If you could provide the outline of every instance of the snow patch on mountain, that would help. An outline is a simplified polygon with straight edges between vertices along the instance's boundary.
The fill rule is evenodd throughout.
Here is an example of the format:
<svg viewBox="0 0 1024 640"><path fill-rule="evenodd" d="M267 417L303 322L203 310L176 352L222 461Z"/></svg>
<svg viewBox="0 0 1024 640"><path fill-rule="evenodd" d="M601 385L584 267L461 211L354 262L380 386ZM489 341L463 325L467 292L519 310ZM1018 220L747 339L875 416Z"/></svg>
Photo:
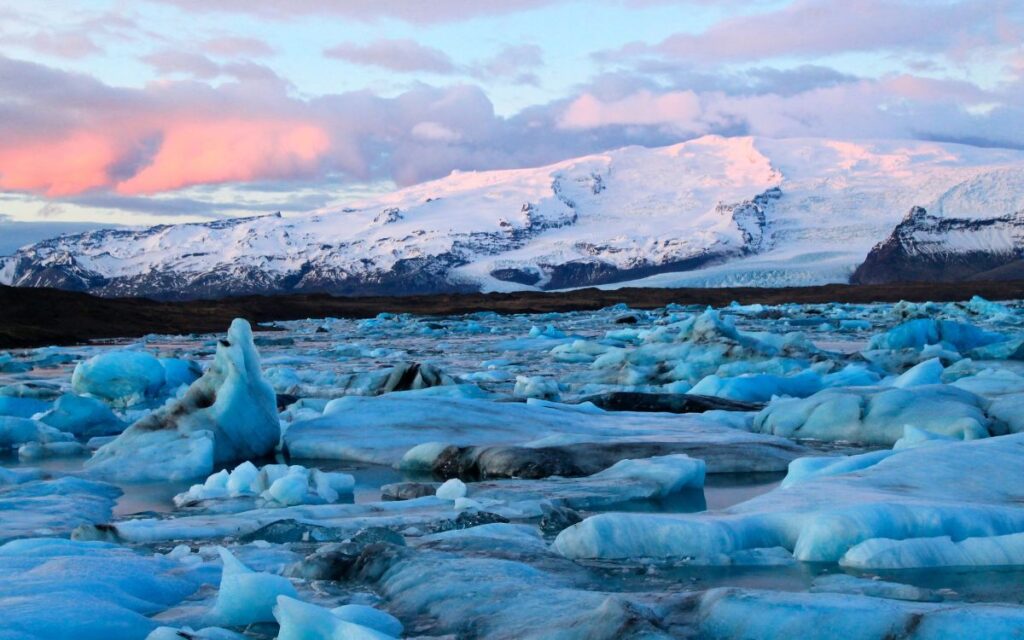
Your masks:
<svg viewBox="0 0 1024 640"><path fill-rule="evenodd" d="M662 148L630 147L531 169L463 173L334 208L303 213L154 227L141 230L102 230L45 240L0 260L0 282L24 286L54 286L110 295L185 297L297 291L398 294L449 291L496 291L630 285L660 286L803 285L846 281L876 243L886 238L908 210L921 205L937 216L988 217L1024 210L1024 152L915 141L849 141L709 136Z"/></svg>

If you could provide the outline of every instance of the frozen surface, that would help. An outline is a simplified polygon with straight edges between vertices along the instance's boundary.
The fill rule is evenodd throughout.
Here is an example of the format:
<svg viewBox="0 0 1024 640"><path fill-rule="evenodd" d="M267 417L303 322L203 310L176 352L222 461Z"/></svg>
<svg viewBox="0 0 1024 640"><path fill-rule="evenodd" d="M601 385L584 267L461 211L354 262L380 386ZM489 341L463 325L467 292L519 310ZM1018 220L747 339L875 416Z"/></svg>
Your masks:
<svg viewBox="0 0 1024 640"><path fill-rule="evenodd" d="M148 617L175 605L196 591L202 582L201 576L175 560L139 553L114 545L97 542L78 542L49 538L29 538L0 545L0 604L3 608L2 638L79 638L142 639L158 625Z"/></svg>
<svg viewBox="0 0 1024 640"><path fill-rule="evenodd" d="M227 639L434 637L529 638L1002 637L1019 628L1024 591L1024 498L1019 483L1024 457L1024 316L1017 302L971 302L868 305L731 305L721 308L608 309L581 313L420 317L388 314L361 320L326 318L273 324L274 332L253 334L239 322L224 336L150 336L130 342L12 352L0 365L0 544L0 605L12 612L2 638L94 637ZM159 363L164 383L155 391L96 393L116 386L110 379L86 392L71 381L85 362L116 362L126 353L143 354Z"/></svg>

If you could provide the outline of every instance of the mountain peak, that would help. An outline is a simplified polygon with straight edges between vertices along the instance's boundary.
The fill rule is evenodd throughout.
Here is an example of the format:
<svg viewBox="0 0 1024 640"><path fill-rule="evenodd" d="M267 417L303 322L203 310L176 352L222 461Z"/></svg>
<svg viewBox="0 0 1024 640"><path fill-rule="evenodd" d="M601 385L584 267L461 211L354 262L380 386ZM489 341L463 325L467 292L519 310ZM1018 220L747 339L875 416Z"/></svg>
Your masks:
<svg viewBox="0 0 1024 640"><path fill-rule="evenodd" d="M1000 216L1024 207L1024 153L904 140L856 141L706 136L662 148L627 147L528 169L463 172L334 208L285 216L277 215L131 230L96 231L39 242L0 260L0 282L25 286L79 287L102 295L142 295L173 298L290 291L324 291L346 294L382 294L554 288L628 283L660 286L799 285L846 281L869 252L912 212Z"/></svg>

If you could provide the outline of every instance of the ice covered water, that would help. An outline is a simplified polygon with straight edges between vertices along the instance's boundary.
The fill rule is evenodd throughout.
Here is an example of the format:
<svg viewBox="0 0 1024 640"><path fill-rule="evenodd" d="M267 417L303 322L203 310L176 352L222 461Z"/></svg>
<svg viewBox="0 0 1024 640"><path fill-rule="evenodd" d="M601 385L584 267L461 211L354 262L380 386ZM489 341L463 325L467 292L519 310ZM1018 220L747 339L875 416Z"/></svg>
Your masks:
<svg viewBox="0 0 1024 640"><path fill-rule="evenodd" d="M1024 626L1024 493L1024 311L1018 303L958 303L628 308L557 314L420 317L386 314L363 320L322 318L250 328L238 321L219 336L153 336L102 344L3 353L0 361L0 600L5 615L0 637L221 638L311 638L437 636L508 638L738 637L1010 637Z"/></svg>

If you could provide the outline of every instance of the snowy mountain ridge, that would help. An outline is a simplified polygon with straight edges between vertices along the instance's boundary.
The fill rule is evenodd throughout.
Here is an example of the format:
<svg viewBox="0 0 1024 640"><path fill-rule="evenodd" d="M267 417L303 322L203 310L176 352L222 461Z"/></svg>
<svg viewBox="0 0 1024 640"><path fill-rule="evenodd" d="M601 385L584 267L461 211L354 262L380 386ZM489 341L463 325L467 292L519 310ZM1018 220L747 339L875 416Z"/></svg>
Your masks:
<svg viewBox="0 0 1024 640"><path fill-rule="evenodd" d="M52 286L108 295L141 295L176 298L298 291L323 291L348 294L396 294L635 285L666 286L783 286L846 282L875 246L883 243L913 207L924 207L932 217L971 220L1006 217L1024 210L1024 152L915 141L849 141L709 136L662 148L629 147L530 169L460 173L334 209L130 230L102 230L45 240L0 259L0 282L22 286ZM1021 244L1021 233L990 223L985 235L949 231L945 247L1003 251Z"/></svg>

